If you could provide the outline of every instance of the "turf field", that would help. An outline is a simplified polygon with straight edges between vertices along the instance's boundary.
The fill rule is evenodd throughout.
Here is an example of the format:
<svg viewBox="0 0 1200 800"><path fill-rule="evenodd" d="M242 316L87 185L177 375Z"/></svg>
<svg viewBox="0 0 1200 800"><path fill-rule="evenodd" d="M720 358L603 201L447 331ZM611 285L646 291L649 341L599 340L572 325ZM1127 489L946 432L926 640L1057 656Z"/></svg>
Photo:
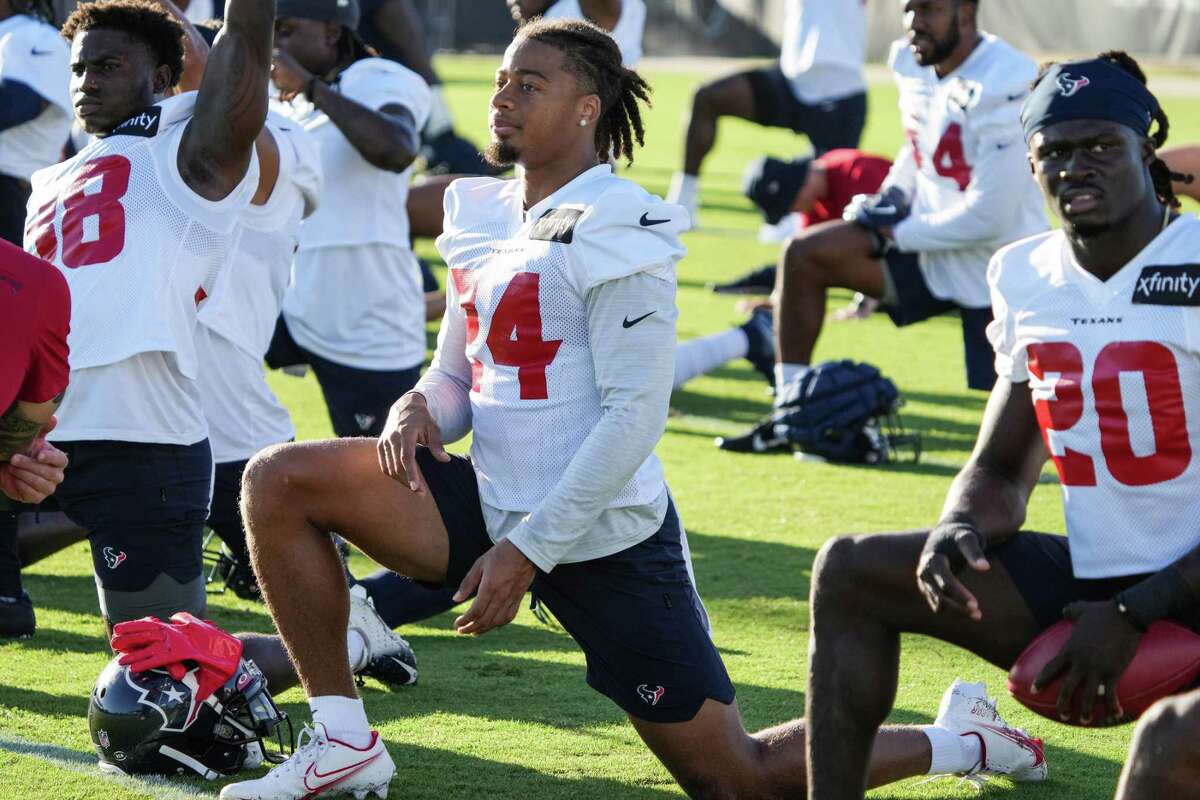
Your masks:
<svg viewBox="0 0 1200 800"><path fill-rule="evenodd" d="M899 332L883 318L829 326L817 357L870 359L896 380L907 398L903 421L925 437L923 462L876 468L834 467L779 457L739 457L718 452L713 436L740 432L770 408L761 379L743 362L693 382L673 397L675 411L659 449L691 540L697 576L748 727L756 730L803 714L810 570L819 545L835 533L912 528L935 520L949 481L973 443L985 397L965 390L957 319L943 318ZM474 640L455 636L449 613L403 630L420 656L420 685L391 695L372 682L363 690L370 718L380 727L399 769L391 798L569 798L575 800L681 796L667 773L647 752L617 708L583 684L583 658L567 635L544 626L524 610L512 625ZM79 545L30 569L25 579L38 611L38 636L0 647L0 798L119 798L216 796L217 786L192 780L169 784L104 779L96 772L85 720L88 690L107 658L86 545ZM775 258L776 248L755 241L758 218L740 194L740 171L750 159L765 152L789 156L804 144L785 133L727 121L706 170L702 230L685 237L690 253L679 266L680 337L687 338L720 330L743 319L730 300L710 294L704 286ZM1043 785L1019 787L998 779L985 790L989 795L1094 800L1111 797L1132 729L1083 732L1044 721L1004 697L1001 712L1046 740L1051 779ZM985 681L1002 694L1004 673L948 646L914 636L905 644L894 723L931 722L942 692L956 676ZM657 103L646 119L647 146L629 175L661 195L681 157L681 115L692 88L708 75L649 70ZM493 57L452 57L438 60L461 131L479 141L484 134ZM272 383L293 413L301 438L329 437L330 429L315 381L272 374ZM892 85L874 86L864 149L891 155L901 143ZM229 595L212 598L210 616L229 630L271 630L264 608ZM875 792L879 798L966 797L975 791L950 779L921 786L914 780ZM1167 99L1174 142L1200 141L1200 99ZM1028 525L1043 530L1063 530L1057 490L1049 476L1032 501ZM298 723L309 718L300 690L277 697ZM353 566L362 573L373 567L360 556Z"/></svg>

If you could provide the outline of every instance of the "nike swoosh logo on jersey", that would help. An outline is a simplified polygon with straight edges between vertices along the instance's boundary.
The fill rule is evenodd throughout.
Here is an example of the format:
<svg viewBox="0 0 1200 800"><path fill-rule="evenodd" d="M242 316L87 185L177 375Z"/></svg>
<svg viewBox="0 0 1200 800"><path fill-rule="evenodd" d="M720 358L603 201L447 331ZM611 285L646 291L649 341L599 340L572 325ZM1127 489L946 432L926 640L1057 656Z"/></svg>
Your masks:
<svg viewBox="0 0 1200 800"><path fill-rule="evenodd" d="M31 49L31 55L36 56L49 55L53 53L53 50L38 50L36 47Z"/></svg>
<svg viewBox="0 0 1200 800"><path fill-rule="evenodd" d="M623 327L627 329L632 327L648 317L656 313L656 309L635 319L631 320L626 316L622 322Z"/></svg>
<svg viewBox="0 0 1200 800"><path fill-rule="evenodd" d="M310 792L316 793L324 788L341 781L349 777L375 760L381 754L377 752L365 760L323 774L316 770L316 763L311 764L305 774L304 781L305 788ZM334 777L333 781L325 781L316 785L310 785L309 780L309 774L319 779Z"/></svg>
<svg viewBox="0 0 1200 800"><path fill-rule="evenodd" d="M639 220L640 226L646 227L669 222L670 218L660 219L650 219L647 212L642 214Z"/></svg>

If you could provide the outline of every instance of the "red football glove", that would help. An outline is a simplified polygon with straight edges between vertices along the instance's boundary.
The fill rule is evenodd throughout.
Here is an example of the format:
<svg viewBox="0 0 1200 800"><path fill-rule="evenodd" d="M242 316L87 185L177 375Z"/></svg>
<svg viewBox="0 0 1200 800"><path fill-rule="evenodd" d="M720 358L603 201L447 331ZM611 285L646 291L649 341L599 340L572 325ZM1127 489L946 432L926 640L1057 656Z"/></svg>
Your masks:
<svg viewBox="0 0 1200 800"><path fill-rule="evenodd" d="M165 667L174 680L182 680L190 668L182 662L191 661L198 665L196 701L202 701L234 675L238 668L243 648L242 642L209 622L203 621L186 612L179 612L172 616L168 624L152 616L120 623L114 627L111 646L122 655L118 662L136 672Z"/></svg>

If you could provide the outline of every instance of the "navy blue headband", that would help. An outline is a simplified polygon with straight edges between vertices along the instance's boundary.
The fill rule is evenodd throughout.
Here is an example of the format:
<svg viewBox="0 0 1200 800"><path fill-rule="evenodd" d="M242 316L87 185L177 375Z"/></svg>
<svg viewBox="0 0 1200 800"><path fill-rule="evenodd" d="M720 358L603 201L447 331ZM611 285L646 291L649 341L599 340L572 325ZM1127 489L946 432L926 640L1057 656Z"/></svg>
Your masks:
<svg viewBox="0 0 1200 800"><path fill-rule="evenodd" d="M1034 89L1022 107L1021 120L1027 142L1036 132L1059 122L1083 119L1107 120L1127 126L1141 135L1148 135L1154 114L1160 109L1157 100L1139 80L1121 68L1105 60L1092 60L1060 63L1053 65Z"/></svg>

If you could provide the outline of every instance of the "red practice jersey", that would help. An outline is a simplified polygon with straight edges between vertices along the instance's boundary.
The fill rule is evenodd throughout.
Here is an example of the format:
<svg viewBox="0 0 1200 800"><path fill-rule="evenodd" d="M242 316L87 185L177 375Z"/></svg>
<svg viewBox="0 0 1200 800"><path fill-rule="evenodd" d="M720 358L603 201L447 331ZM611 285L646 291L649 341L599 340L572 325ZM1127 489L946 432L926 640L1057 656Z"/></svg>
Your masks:
<svg viewBox="0 0 1200 800"><path fill-rule="evenodd" d="M817 201L809 212L801 215L801 228L833 220L841 219L843 210L856 194L876 194L893 164L887 159L867 154L855 149L834 149L816 159L815 163L824 167L827 183L827 195L822 199Z"/></svg>
<svg viewBox="0 0 1200 800"><path fill-rule="evenodd" d="M24 252L19 248L0 239L0 413L6 411L15 401L42 403L54 398L67 387L69 373L67 339L70 319L70 296L66 281L54 266Z"/></svg>

